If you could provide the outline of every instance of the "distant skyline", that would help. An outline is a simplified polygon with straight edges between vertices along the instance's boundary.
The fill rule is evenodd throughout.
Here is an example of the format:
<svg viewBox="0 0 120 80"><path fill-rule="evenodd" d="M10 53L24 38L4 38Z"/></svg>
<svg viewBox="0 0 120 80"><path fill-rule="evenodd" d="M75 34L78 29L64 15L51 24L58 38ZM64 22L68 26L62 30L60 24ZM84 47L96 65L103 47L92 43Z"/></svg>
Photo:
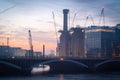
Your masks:
<svg viewBox="0 0 120 80"><path fill-rule="evenodd" d="M120 0L0 0L0 44L1 46L4 42L4 45L6 45L6 37L10 37L10 46L17 47L21 47L24 49L29 49L28 32L29 28L30 29L32 33L33 45L34 50L39 51L41 50L42 52L42 45L45 44L46 46L46 51L50 53L50 50L55 50L56 48L56 38L54 26L53 21L52 11L53 11L55 15L55 19L57 26L57 30L63 29L62 24L63 26L63 14L62 10L65 9L69 9L70 11L70 24L72 27L71 23L73 19L75 13L77 14L74 22L74 26L77 25L84 27L84 25L87 15L92 15L93 19L94 19L95 25L98 25L100 13L103 7L105 8L105 24L108 26L115 26L115 25L120 23ZM88 26L93 25L90 19L87 23L86 26Z"/></svg>

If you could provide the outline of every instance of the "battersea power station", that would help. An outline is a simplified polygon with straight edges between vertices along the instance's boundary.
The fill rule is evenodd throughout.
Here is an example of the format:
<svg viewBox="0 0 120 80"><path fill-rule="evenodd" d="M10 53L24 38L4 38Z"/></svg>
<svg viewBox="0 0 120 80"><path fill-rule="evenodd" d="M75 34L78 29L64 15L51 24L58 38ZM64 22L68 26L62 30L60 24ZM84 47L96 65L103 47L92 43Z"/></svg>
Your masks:
<svg viewBox="0 0 120 80"><path fill-rule="evenodd" d="M59 56L64 57L76 57L80 56L81 57L85 57L84 50L84 38L85 40L84 36L84 32L81 28L77 27L79 28L70 28L72 29L68 30L68 16L69 10L68 9L64 9L63 12L63 16L64 14L63 19L63 30L58 31L61 32L60 39L60 43L58 45L57 49Z"/></svg>
<svg viewBox="0 0 120 80"><path fill-rule="evenodd" d="M61 33L60 37L59 41L60 40L57 46L57 55L61 57L71 57L88 58L106 58L119 57L120 59L120 24L116 24L118 25L111 27L103 25L105 26L91 26L82 28L79 26L72 28L68 30L68 19L69 9L64 9L63 12L63 30L58 31Z"/></svg>

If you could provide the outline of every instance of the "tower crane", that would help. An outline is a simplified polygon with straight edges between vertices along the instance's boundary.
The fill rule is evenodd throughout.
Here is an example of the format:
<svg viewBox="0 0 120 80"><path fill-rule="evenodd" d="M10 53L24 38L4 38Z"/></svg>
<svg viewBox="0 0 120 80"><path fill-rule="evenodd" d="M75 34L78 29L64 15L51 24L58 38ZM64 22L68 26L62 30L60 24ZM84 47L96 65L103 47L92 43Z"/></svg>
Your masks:
<svg viewBox="0 0 120 80"><path fill-rule="evenodd" d="M32 58L33 56L33 51L32 38L31 31L30 30L28 31L29 35L29 41L30 49L29 54Z"/></svg>
<svg viewBox="0 0 120 80"><path fill-rule="evenodd" d="M92 16L90 15L89 14L86 18L86 20L84 26L85 28L87 23L87 22L90 17L91 20L93 25L94 25L94 21Z"/></svg>
<svg viewBox="0 0 120 80"><path fill-rule="evenodd" d="M94 25L95 25L94 22L93 18L90 14L89 17L90 17L93 24Z"/></svg>
<svg viewBox="0 0 120 80"><path fill-rule="evenodd" d="M56 53L57 51L59 55L59 48L58 35L56 25L54 12L52 12L54 25L56 37L57 47L56 51L57 49Z"/></svg>
<svg viewBox="0 0 120 80"><path fill-rule="evenodd" d="M56 26L55 17L54 12L52 12L54 25L56 37L56 41L58 45L58 36Z"/></svg>
<svg viewBox="0 0 120 80"><path fill-rule="evenodd" d="M102 10L101 10L100 19L99 19L99 26L101 25L101 23L103 21L103 26L105 26L105 14L104 14L104 8L102 8ZM101 21L101 20L103 20Z"/></svg>
<svg viewBox="0 0 120 80"><path fill-rule="evenodd" d="M88 20L89 16L87 16L86 19L84 26L85 28L86 26L86 24Z"/></svg>
<svg viewBox="0 0 120 80"><path fill-rule="evenodd" d="M75 13L72 21L72 27L74 27L74 21L76 17L77 13Z"/></svg>

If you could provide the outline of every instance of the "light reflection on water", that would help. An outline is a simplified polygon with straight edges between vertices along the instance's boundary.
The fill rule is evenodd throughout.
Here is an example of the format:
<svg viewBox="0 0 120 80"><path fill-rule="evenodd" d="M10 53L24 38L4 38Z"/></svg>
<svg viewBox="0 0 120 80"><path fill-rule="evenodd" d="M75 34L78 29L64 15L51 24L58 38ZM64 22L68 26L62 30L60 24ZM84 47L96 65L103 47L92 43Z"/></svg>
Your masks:
<svg viewBox="0 0 120 80"><path fill-rule="evenodd" d="M62 74L59 75L59 80L64 80L64 75Z"/></svg>
<svg viewBox="0 0 120 80"><path fill-rule="evenodd" d="M120 80L120 74L54 74L56 75L48 74L50 75L46 75L32 76L26 76L22 77L24 76L18 77L0 77L0 80Z"/></svg>

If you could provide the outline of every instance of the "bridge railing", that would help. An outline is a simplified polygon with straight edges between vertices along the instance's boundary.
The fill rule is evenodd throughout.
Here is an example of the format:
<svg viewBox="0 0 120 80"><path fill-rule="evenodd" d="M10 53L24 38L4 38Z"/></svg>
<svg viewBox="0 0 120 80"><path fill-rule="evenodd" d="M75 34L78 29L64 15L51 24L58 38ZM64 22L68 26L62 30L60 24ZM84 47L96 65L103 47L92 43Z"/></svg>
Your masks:
<svg viewBox="0 0 120 80"><path fill-rule="evenodd" d="M75 57L64 57L52 56L54 57L45 56L44 58L42 57L34 57L36 56L32 57L28 57L22 56L23 57L17 56L15 57L0 57L0 59L37 59L35 60L39 59L37 60L42 59L54 59L58 58L59 60L59 58L70 59L105 59L103 60L107 59L105 60L110 59L120 59L120 58L112 58L114 57L110 58L89 58L85 57L87 58Z"/></svg>

